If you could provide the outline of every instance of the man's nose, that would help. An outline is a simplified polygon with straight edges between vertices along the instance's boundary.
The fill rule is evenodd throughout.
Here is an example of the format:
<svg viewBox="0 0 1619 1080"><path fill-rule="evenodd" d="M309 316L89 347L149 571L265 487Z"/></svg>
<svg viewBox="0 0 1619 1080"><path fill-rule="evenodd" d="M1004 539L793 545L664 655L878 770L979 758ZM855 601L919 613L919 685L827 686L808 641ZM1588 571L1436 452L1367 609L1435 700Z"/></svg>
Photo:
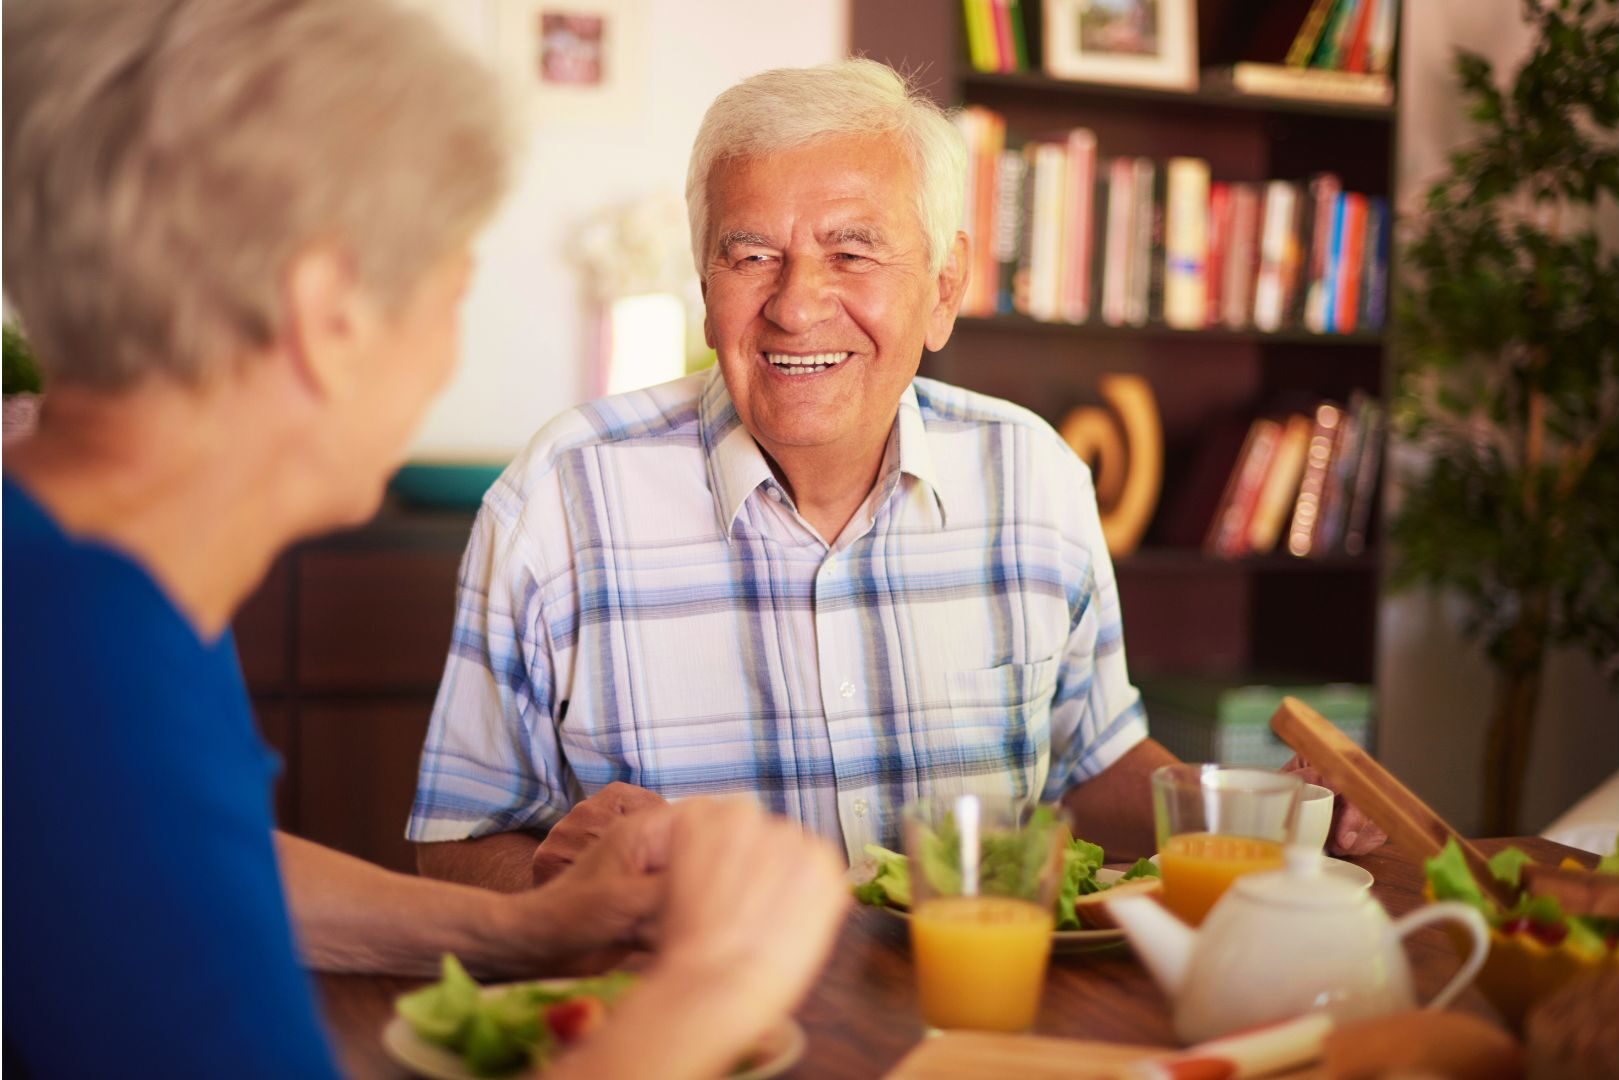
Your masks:
<svg viewBox="0 0 1619 1080"><path fill-rule="evenodd" d="M786 332L795 334L808 331L831 317L836 309L835 285L830 269L814 258L793 258L786 261L775 290L767 302L763 314Z"/></svg>

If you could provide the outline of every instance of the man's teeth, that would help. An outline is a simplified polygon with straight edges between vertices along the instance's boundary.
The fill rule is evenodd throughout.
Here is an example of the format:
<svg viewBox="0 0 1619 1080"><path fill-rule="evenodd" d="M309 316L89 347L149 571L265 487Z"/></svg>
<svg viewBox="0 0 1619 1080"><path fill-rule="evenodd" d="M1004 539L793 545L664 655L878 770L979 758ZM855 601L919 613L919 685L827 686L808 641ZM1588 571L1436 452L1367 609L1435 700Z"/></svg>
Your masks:
<svg viewBox="0 0 1619 1080"><path fill-rule="evenodd" d="M808 355L795 355L767 353L766 359L784 373L792 375L807 374L828 369L846 360L851 354L846 351Z"/></svg>

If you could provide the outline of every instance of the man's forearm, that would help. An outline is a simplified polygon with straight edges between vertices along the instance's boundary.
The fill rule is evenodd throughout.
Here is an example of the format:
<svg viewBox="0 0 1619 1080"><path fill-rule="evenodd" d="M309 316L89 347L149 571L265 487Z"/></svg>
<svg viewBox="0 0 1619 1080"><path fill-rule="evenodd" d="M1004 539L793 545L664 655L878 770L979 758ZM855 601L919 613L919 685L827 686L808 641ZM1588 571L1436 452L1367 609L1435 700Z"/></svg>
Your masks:
<svg viewBox="0 0 1619 1080"><path fill-rule="evenodd" d="M1101 845L1109 862L1125 862L1152 855L1156 849L1150 779L1153 769L1179 760L1154 740L1147 739L1134 747L1099 775L1070 789L1062 798L1072 817L1075 835Z"/></svg>
<svg viewBox="0 0 1619 1080"><path fill-rule="evenodd" d="M289 910L306 964L315 969L330 972L435 975L443 952L454 953L475 975L494 976L529 974L565 951L553 937L562 920L532 916L544 914L536 909L516 928L510 898L486 890L398 874L291 835L277 833L275 839ZM543 897L534 901L543 909Z"/></svg>
<svg viewBox="0 0 1619 1080"><path fill-rule="evenodd" d="M417 866L421 876L505 892L523 891L533 887L532 864L538 841L527 833L514 832L497 834L468 840L417 844Z"/></svg>

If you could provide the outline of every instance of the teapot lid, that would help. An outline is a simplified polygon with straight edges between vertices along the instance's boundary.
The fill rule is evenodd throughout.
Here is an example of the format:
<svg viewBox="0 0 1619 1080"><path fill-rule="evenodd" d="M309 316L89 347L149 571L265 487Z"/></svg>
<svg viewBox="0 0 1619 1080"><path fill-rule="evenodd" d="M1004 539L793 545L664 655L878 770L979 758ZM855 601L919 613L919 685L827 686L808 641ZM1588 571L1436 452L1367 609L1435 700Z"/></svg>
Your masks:
<svg viewBox="0 0 1619 1080"><path fill-rule="evenodd" d="M1322 908L1348 907L1360 904L1367 895L1366 888L1324 871L1324 857L1319 849L1290 844L1284 851L1284 869L1239 877L1234 884L1235 891L1246 899L1275 906Z"/></svg>

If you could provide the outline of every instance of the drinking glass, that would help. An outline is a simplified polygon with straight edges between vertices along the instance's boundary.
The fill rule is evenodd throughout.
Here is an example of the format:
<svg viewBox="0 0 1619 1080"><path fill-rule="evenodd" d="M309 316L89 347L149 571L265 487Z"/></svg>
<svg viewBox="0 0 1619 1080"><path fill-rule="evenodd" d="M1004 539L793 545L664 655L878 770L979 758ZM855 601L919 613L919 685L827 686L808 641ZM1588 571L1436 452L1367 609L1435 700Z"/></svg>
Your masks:
<svg viewBox="0 0 1619 1080"><path fill-rule="evenodd" d="M912 885L911 939L924 1021L933 1027L1018 1032L1031 1028L1038 1010L1054 925L1053 911L1068 828L1056 811L1009 798L967 795L951 798L919 800L903 807L902 823Z"/></svg>
<svg viewBox="0 0 1619 1080"><path fill-rule="evenodd" d="M1258 769L1227 767L1210 764L1174 764L1160 767L1152 773L1151 782L1164 904L1184 921L1197 926L1235 878L1248 873L1283 867L1283 846L1293 841L1302 782L1298 776Z"/></svg>

